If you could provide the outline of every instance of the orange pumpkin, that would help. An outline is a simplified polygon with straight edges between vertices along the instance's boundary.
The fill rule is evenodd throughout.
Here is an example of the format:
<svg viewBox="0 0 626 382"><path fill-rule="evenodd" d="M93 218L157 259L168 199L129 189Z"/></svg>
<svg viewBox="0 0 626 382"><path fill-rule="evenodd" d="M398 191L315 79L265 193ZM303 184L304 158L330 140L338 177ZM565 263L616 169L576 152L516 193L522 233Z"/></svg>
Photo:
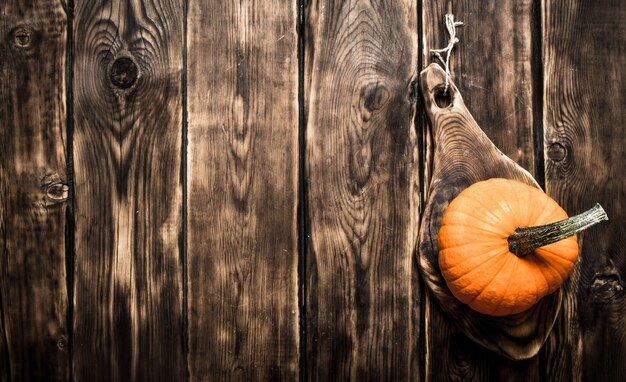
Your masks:
<svg viewBox="0 0 626 382"><path fill-rule="evenodd" d="M461 192L446 209L438 236L440 269L449 288L455 297L478 312L495 316L503 316L525 311L545 296L557 290L572 272L578 256L578 246L575 233L608 218L599 205L584 213L568 219L566 212L552 199L539 189L520 182L506 179L495 178L476 183Z"/></svg>

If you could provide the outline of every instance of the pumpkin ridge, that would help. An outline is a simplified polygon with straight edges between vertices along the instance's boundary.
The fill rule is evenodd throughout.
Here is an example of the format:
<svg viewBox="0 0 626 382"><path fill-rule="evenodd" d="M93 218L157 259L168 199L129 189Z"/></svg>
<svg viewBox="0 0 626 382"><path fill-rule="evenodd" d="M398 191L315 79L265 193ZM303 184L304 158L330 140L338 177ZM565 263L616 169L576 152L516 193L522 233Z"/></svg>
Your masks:
<svg viewBox="0 0 626 382"><path fill-rule="evenodd" d="M486 228L480 228L487 232L491 232L500 235L507 235L507 237L515 231L515 228L509 227L506 229L501 227L504 222L500 218L500 223L496 224L487 221L483 219L484 214L480 213L471 213L463 209L457 208L449 211L449 212L445 221L442 221L442 225L463 225L465 224L453 223L449 223L448 220L455 220L450 216L461 215L465 216L473 220L478 220L482 223L488 226L492 227L497 230L490 230ZM476 227L474 224L467 227ZM509 233L510 229L512 231Z"/></svg>
<svg viewBox="0 0 626 382"><path fill-rule="evenodd" d="M552 289L552 286L548 278L544 272L544 268L543 267L539 267L539 274L543 277L545 282L547 286L546 290L546 294ZM543 295L542 297L546 295L544 294Z"/></svg>
<svg viewBox="0 0 626 382"><path fill-rule="evenodd" d="M500 301L498 303L495 308L492 312L492 314L495 314L500 308L507 295L508 290L511 284L512 279L513 279L512 275L514 275L519 265L519 259L516 255L515 258L516 260L511 272L510 273L506 287L505 286L504 291L501 295ZM516 294L515 300L513 306L514 306L518 299Z"/></svg>
<svg viewBox="0 0 626 382"><path fill-rule="evenodd" d="M482 289L480 293L473 298L467 305L471 305L482 294L496 278L497 277L493 277L485 286L480 289ZM503 263L495 274L497 275L504 267L508 262L510 260L508 257L504 259ZM467 289L467 286L463 288L462 287L461 291Z"/></svg>
<svg viewBox="0 0 626 382"><path fill-rule="evenodd" d="M533 197L534 194L532 189L526 188L525 197L525 204L524 204L526 208L528 221L528 225L534 225L533 216L536 210L535 211L535 206L532 205Z"/></svg>
<svg viewBox="0 0 626 382"><path fill-rule="evenodd" d="M498 278L498 274L505 268L510 261L508 257L504 260L503 264L497 272L495 272L495 276L482 288L481 289L480 293L473 298L468 304L473 309L477 310L482 313L485 314L491 314L489 313L488 313L483 309L480 310L476 309L475 304L480 297L481 296L487 291L490 285Z"/></svg>
<svg viewBox="0 0 626 382"><path fill-rule="evenodd" d="M509 183L509 194L514 195L517 202L515 208L517 209L516 214L518 221L529 222L528 209L524 210L521 206L526 206L526 200L524 200L524 194L520 192L514 183Z"/></svg>
<svg viewBox="0 0 626 382"><path fill-rule="evenodd" d="M533 251L536 255L545 259L549 257L553 257L557 259L561 260L567 263L572 263L572 261L576 261L576 259L572 260L573 259L565 257L562 255L560 255L553 251L546 249L546 247L540 247L541 251L542 252L546 252L544 253L546 254L537 252L537 248L535 251Z"/></svg>
<svg viewBox="0 0 626 382"><path fill-rule="evenodd" d="M546 204L537 217L534 222L534 225L542 225L546 224L553 223L560 220L567 219L569 216L565 210L553 199L546 195Z"/></svg>
<svg viewBox="0 0 626 382"><path fill-rule="evenodd" d="M563 272L558 268L565 266L565 270L567 270L568 266L562 264L557 261L552 261L547 258L543 255L536 252L533 252L537 258L539 258L553 269L559 273L559 275L563 274L565 272ZM565 261L563 262L565 263L572 263L569 260L560 258L555 256L555 257ZM564 281L564 279L561 280Z"/></svg>
<svg viewBox="0 0 626 382"><path fill-rule="evenodd" d="M467 193L464 197L464 198L469 199L475 202L479 205L486 211L491 211L493 207L487 206L485 205L482 200L478 199L474 197L473 193ZM469 216L476 218L482 218L482 216L478 216L467 214ZM501 223L503 219L501 219L495 215L493 216L496 216ZM487 194L488 196L488 193L484 193Z"/></svg>
<svg viewBox="0 0 626 382"><path fill-rule="evenodd" d="M496 227L500 227L506 225L509 217L511 215L516 218L515 214L512 214L506 211L501 208L497 208L499 212L500 210L503 216L499 216L492 212L494 207L486 207L480 200L475 198L470 193L464 197L476 202L484 209L485 213L473 214L464 210L453 210L454 213L460 213L493 226ZM485 220L485 216L487 216L487 213L491 214L497 221L496 223L492 223ZM518 227L508 227L504 228L499 228L502 230L498 233L507 232L511 229L514 230ZM498 201L495 199L491 198L492 201L497 202L498 206L501 201L507 202L505 199Z"/></svg>
<svg viewBox="0 0 626 382"><path fill-rule="evenodd" d="M547 253L541 253L541 254L535 251L535 254L551 264L556 265L560 267L564 267L569 268L571 264L575 262L570 259L563 257L546 250L541 251Z"/></svg>
<svg viewBox="0 0 626 382"><path fill-rule="evenodd" d="M472 190L470 190L471 187L476 185L478 183L474 183L460 193L459 194L455 199L454 198L450 204L451 205L455 205L459 202L455 203L459 197L460 196L463 198L471 199L473 201L485 210L489 210L489 208L483 204L481 200L471 197L473 194Z"/></svg>
<svg viewBox="0 0 626 382"><path fill-rule="evenodd" d="M538 268L540 272L543 276L547 283L549 292L557 289L564 281L559 271L552 266L537 254L533 253L535 261L540 263L545 266L539 266ZM544 272L546 270L551 269L558 276L559 280L557 283L557 288L553 289L552 285L548 280L548 278ZM552 279L553 277L549 277Z"/></svg>
<svg viewBox="0 0 626 382"><path fill-rule="evenodd" d="M447 281L452 282L456 281L465 276L469 275L480 268L481 268L488 262L493 259L497 259L500 254L501 256L502 252L498 251L498 248L493 248L494 254L489 256L489 258L483 262L478 265L477 265L470 271L461 275L453 277L450 277L446 279ZM461 264L459 263L450 268L446 268L446 273L449 273L452 269Z"/></svg>
<svg viewBox="0 0 626 382"><path fill-rule="evenodd" d="M490 233L497 236L499 238L503 237L502 238L506 240L510 234L508 235L504 234L500 232L491 231L481 227L466 224L454 223L449 223L445 224L442 224L442 228L444 226L449 226L451 227L455 226L464 227L475 229L484 232ZM459 213L472 217L472 216L468 214L461 211L452 211L455 213Z"/></svg>
<svg viewBox="0 0 626 382"><path fill-rule="evenodd" d="M459 214L467 216L473 219L474 220L476 220L480 218L480 220L489 225L496 225L483 220L482 219L484 215L482 213L478 213L478 215L474 210L472 214L464 209L457 207L458 208L453 208L450 210L450 214ZM448 219L450 219L449 216Z"/></svg>
<svg viewBox="0 0 626 382"><path fill-rule="evenodd" d="M449 287L450 283L457 291L457 293L453 292L455 295L459 294L463 297L464 296L469 298L471 294L463 291L474 286L474 284L468 284L461 288L461 287L457 286L455 281L461 280L462 276L453 281L447 283ZM475 296L471 298L473 299L466 301L468 302L463 302L463 299L459 297L456 298L468 306L470 304L481 294L479 293ZM500 260L502 264L500 270L506 263L506 259L502 259L499 255L494 257ZM481 291L489 285L493 279L486 285L479 288ZM450 288L451 290L454 288Z"/></svg>
<svg viewBox="0 0 626 382"><path fill-rule="evenodd" d="M492 195L495 191L496 195L500 190L490 190L493 192L485 192L485 195L495 204L501 207L501 202L506 203L509 209L512 212L508 212L503 209L502 210L504 214L508 215L512 214L515 215L509 200L506 198L496 198ZM495 181L490 183L494 183L500 188L505 188L511 180L508 180L504 178L494 178ZM519 182L517 183L524 184ZM507 182L506 184L503 182ZM509 195L511 194L506 194Z"/></svg>
<svg viewBox="0 0 626 382"><path fill-rule="evenodd" d="M479 242L475 242L467 243L456 245L450 245L443 248L441 249L457 249L461 247L470 246L475 246L487 244L495 246L499 246L501 244L499 243L495 243L492 241L483 241Z"/></svg>
<svg viewBox="0 0 626 382"><path fill-rule="evenodd" d="M547 218L555 215L556 212L564 212L557 204L556 207L552 199L546 195L544 200L544 204L537 215L533 217L531 221L533 225L539 225L548 224L554 219L550 219L549 218L550 222L544 223L542 221L544 217ZM567 218L567 214L565 212L565 218Z"/></svg>
<svg viewBox="0 0 626 382"><path fill-rule="evenodd" d="M539 301L539 299L543 297L546 294L541 294L538 285L540 281L541 281L537 272L532 272L529 274L532 274L535 282L531 284L534 288L534 295L535 293L534 301ZM546 289L547 290L549 290L549 285L545 279L546 278L542 275L540 276L544 278ZM523 260L519 258L520 262Z"/></svg>
<svg viewBox="0 0 626 382"><path fill-rule="evenodd" d="M537 248L533 252L537 255L545 258L546 256L555 257L564 260L568 262L576 261L576 258L572 259L559 254L555 251L547 248L551 245L547 245L547 246ZM543 252L547 252L547 255L541 254L538 253L537 250L541 250ZM559 243L561 246L568 239L565 239L561 241ZM578 249L578 245L576 243L576 249Z"/></svg>

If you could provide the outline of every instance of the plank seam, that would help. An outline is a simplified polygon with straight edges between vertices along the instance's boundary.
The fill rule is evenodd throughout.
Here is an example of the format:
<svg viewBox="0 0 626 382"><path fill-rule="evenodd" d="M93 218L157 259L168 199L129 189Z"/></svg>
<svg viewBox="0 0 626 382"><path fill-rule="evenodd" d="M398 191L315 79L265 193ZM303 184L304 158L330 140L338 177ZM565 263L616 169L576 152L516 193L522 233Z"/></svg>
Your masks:
<svg viewBox="0 0 626 382"><path fill-rule="evenodd" d="M419 217L423 214L424 198L425 155L426 153L425 144L425 137L424 132L425 128L424 109L422 106L422 100L419 88L419 75L424 65L423 59L424 43L423 18L423 0L417 0L417 31L418 35L417 60L418 65L417 72L417 76L413 91L415 92L417 100L416 102L415 125L417 139L419 163L418 167L419 201ZM425 289L418 271L417 258L417 248L415 248L413 259L413 270L417 275L419 288L419 330L418 335L419 377L420 381L425 381L426 363L426 349L425 309L424 303L425 299Z"/></svg>
<svg viewBox="0 0 626 382"><path fill-rule="evenodd" d="M298 243L298 294L300 315L299 324L299 366L300 370L299 377L300 381L307 381L307 363L306 298L306 284L307 234L308 230L307 223L307 184L305 176L306 163L305 165L306 145L304 99L304 25L306 0L297 0L297 19L296 23L298 44L298 97L298 145L299 149L298 162L298 196L297 219Z"/></svg>
<svg viewBox="0 0 626 382"><path fill-rule="evenodd" d="M188 208L187 204L188 196L187 152L188 142L188 106L187 83L187 54L188 2L183 0L183 36L181 86L182 98L182 125L181 162L180 166L182 189L182 234L180 248L182 275L182 334L181 332L183 351L183 381L189 381L190 373L188 366L189 347L188 336L188 286L187 282L188 276L187 262L188 238Z"/></svg>
<svg viewBox="0 0 626 382"><path fill-rule="evenodd" d="M542 40L543 36L542 27L542 0L533 0L531 7L531 74L532 96L533 139L535 171L535 178L541 188L545 191L546 187L545 176L544 137L543 111L544 105L544 92L543 83L544 79L542 49L543 49ZM548 381L547 369L549 356L546 352L545 344L538 357L539 367L539 381Z"/></svg>
<svg viewBox="0 0 626 382"><path fill-rule="evenodd" d="M66 173L68 188L68 194L66 214L65 237L65 251L66 285L68 303L67 312L67 345L69 368L69 381L74 382L73 363L74 295L75 244L75 225L74 202L75 204L73 149L74 115L73 72L73 55L74 33L73 27L74 19L74 0L68 0L66 4L67 40L66 41L66 75L65 79L66 85L66 135L67 139L66 158Z"/></svg>
<svg viewBox="0 0 626 382"><path fill-rule="evenodd" d="M544 100L543 101L544 94L543 84L544 78L542 53L542 27L541 0L534 0L532 5L531 26L531 68L533 132L535 164L535 178L537 182L544 191L546 187L545 182L544 134L543 114Z"/></svg>

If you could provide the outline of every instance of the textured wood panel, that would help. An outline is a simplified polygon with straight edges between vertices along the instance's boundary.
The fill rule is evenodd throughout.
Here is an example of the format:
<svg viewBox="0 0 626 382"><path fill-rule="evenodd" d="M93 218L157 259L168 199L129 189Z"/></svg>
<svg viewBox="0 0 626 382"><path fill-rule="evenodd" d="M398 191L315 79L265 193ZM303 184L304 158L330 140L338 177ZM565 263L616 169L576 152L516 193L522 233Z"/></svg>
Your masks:
<svg viewBox="0 0 626 382"><path fill-rule="evenodd" d="M626 29L624 23L626 8L621 0L581 1L543 0L544 113L545 125L546 189L570 214L579 213L599 202L606 210L610 220L584 232L579 238L582 243L579 264L567 284L568 294L562 316L546 350L545 372L549 380L626 380L626 374L626 297L624 289L626 274L626 253L624 221L626 186L624 175L625 152L624 111L626 88Z"/></svg>
<svg viewBox="0 0 626 382"><path fill-rule="evenodd" d="M69 359L67 350L68 330L67 316L68 306L65 257L66 253L65 236L68 181L66 174L66 91L65 87L67 20L60 1L40 1L36 5L26 1L8 0L0 3L0 135L0 381L66 380L69 376Z"/></svg>
<svg viewBox="0 0 626 382"><path fill-rule="evenodd" d="M182 241L182 186L181 181L183 4L177 0L107 1L76 0L75 5L74 40L74 140L76 241L74 307L73 369L76 380L127 381L135 380L168 381L183 380L183 348L182 263L180 245Z"/></svg>
<svg viewBox="0 0 626 382"><path fill-rule="evenodd" d="M531 34L533 11L530 1L460 1L439 0L423 2L422 22L424 66L437 60L430 54L430 50L447 46L449 36L444 26L445 13L454 13L456 21L463 21L465 25L457 28L458 43L452 54L451 62L452 76L467 107L489 139L505 154L533 174L535 163L533 145L533 93L531 63L532 57ZM439 381L454 380L521 380L538 378L539 358L518 362L511 361L484 349L470 340L456 327L456 323L443 313L436 301L430 300L424 313L426 318L425 333L425 365L426 379ZM426 135L425 182L428 187L432 170L432 147L430 137Z"/></svg>
<svg viewBox="0 0 626 382"><path fill-rule="evenodd" d="M547 337L561 307L561 293L554 293L546 297L527 311L503 317L494 317L478 313L456 299L449 290L439 268L437 238L444 213L449 203L461 192L474 183L491 178L504 178L517 180L538 188L537 184L530 174L497 149L480 128L466 108L460 94L453 81L449 82L450 105L442 108L436 104L437 92L444 90L445 74L438 64L432 64L421 73L420 81L434 144L433 175L421 226L419 241L419 264L421 273L431 295L446 315L445 319L433 322L447 322L462 330L465 335L476 343L514 360L526 360L536 355ZM456 379L456 375L447 375L445 370L455 372L454 367L440 368L438 362L449 360L456 362L452 357L441 357L442 353L434 353L432 362L435 378ZM444 333L439 326L428 326L432 330L425 335L434 338ZM505 362L483 351L486 356L497 360L493 365L506 366ZM455 344L449 347L454 355L463 346ZM456 336L457 341L471 343L461 336ZM480 370L481 375L494 374ZM450 335L450 340L454 340L455 336ZM431 342L426 349L431 350Z"/></svg>
<svg viewBox="0 0 626 382"><path fill-rule="evenodd" d="M439 62L430 53L431 49L444 48L448 43L449 36L444 26L444 15L452 12L457 20L466 24L457 28L458 43L453 52L451 62L452 76L468 108L487 135L501 151L527 170L534 172L532 89L531 57L532 49L531 33L533 12L530 0L517 1L507 0L497 2L484 0L437 0L423 2L422 21L424 68L430 62Z"/></svg>
<svg viewBox="0 0 626 382"><path fill-rule="evenodd" d="M297 2L292 0L224 2L210 4L198 0L189 2L188 39L189 132L188 161L188 213L189 369L191 380L297 380L299 375L298 294L297 202L298 188L298 114Z"/></svg>
<svg viewBox="0 0 626 382"><path fill-rule="evenodd" d="M414 120L415 102L412 83L417 65L416 1L400 1L377 3L366 1L335 1L320 0L308 2L306 12L305 48L306 170L309 237L306 274L307 306L307 371L309 380L418 380L419 312L412 309L419 303L419 288L414 282L413 255L418 225L418 163Z"/></svg>

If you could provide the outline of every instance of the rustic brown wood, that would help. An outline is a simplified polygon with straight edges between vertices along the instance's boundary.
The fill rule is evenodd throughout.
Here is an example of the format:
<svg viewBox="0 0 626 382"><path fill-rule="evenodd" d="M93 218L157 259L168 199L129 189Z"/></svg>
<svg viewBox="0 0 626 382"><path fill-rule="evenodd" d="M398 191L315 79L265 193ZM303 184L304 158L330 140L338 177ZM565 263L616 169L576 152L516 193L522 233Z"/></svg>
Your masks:
<svg viewBox="0 0 626 382"><path fill-rule="evenodd" d="M462 21L465 25L457 28L459 43L455 46L451 61L452 77L461 93L468 108L491 141L503 152L526 170L534 171L531 53L531 27L533 14L530 1L504 0L500 1L474 0L436 0L423 2L423 63L435 62L436 58L430 54L430 50L445 47L449 37L443 24L445 13L453 13L456 21Z"/></svg>
<svg viewBox="0 0 626 382"><path fill-rule="evenodd" d="M182 264L180 246L182 239L182 186L181 182L183 5L180 0L140 1L76 0L75 4L74 35L74 92L75 104L74 127L75 203L75 260L73 370L76 380L121 381L144 380L179 381L184 377L183 345Z"/></svg>
<svg viewBox="0 0 626 382"><path fill-rule="evenodd" d="M189 3L188 36L189 135L188 164L188 210L189 370L191 380L297 380L299 376L299 339L297 213L298 178L298 111L297 2L288 0L271 2L253 1L212 3L208 8L206 2L196 0Z"/></svg>
<svg viewBox="0 0 626 382"><path fill-rule="evenodd" d="M620 0L471 1L467 0L307 1L59 0L8 0L0 2L0 345L0 381L57 380L399 380L528 381L626 380L626 256L623 242L624 158L625 30L626 9ZM412 251L416 243L421 198L431 198L424 218L437 222L447 201L476 179L510 172L534 185L533 179L496 151L489 141L542 182L544 154L547 191L572 215L601 202L612 220L581 234L581 261L564 288L562 309L540 354L519 362L508 359L534 354L559 305L544 301L535 311L506 324L460 308L445 291L434 256L421 256L419 266L432 275L424 281L444 303L420 288ZM417 58L426 64L434 61L428 50L445 46L448 38L442 23L445 12L464 22L452 60L455 93L454 106L431 113L435 136L413 125L414 112L424 113L412 84ZM298 8L305 3L304 103L298 104ZM421 250L433 254L436 223L420 233L432 236ZM303 270L305 293L298 295L297 265ZM516 338L504 335L521 325ZM431 86L441 86L441 72ZM473 111L477 124L462 105Z"/></svg>
<svg viewBox="0 0 626 382"><path fill-rule="evenodd" d="M550 332L561 305L561 292L547 296L526 312L504 317L493 317L481 314L461 303L451 294L439 270L437 240L441 220L448 204L462 191L473 183L491 178L507 178L517 180L538 187L531 175L497 149L481 129L468 111L458 90L452 80L448 91L449 105L440 107L435 100L444 88L445 74L438 64L431 64L419 75L426 112L431 126L434 145L433 173L429 188L429 193L420 228L419 247L419 265L424 281L442 309L468 337L491 350L514 360L527 359L536 355Z"/></svg>
<svg viewBox="0 0 626 382"><path fill-rule="evenodd" d="M65 380L69 378L69 356L67 351L68 327L68 300L66 282L65 244L66 212L69 187L66 172L66 89L65 85L67 21L65 11L59 1L42 1L35 3L15 0L7 0L0 3L0 146L0 381L11 381Z"/></svg>
<svg viewBox="0 0 626 382"><path fill-rule="evenodd" d="M482 381L486 382L495 381L515 381L524 382L540 380L541 373L539 355L527 360L518 360L514 361L499 355L470 340L463 332L455 328L449 317L443 313L435 300L431 298L426 301L424 313L427 321L426 326L430 331L426 333L428 342L424 359L426 372L425 381ZM434 308L438 312L433 312Z"/></svg>
<svg viewBox="0 0 626 382"><path fill-rule="evenodd" d="M626 294L624 290L626 274L626 255L623 200L626 194L623 166L626 161L624 146L624 111L626 88L626 30L624 26L626 8L621 0L604 0L591 2L579 0L569 1L543 0L544 112L545 124L546 190L571 214L579 213L599 202L606 210L610 220L586 231L578 237L581 243L580 262L566 286L566 296L563 313L557 323L557 329L550 338L545 349L545 374L549 380L596 380L615 381L626 380Z"/></svg>
<svg viewBox="0 0 626 382"><path fill-rule="evenodd" d="M532 173L539 163L533 156L533 71L532 28L535 16L530 1L461 1L439 0L422 2L423 63L435 62L435 57L430 55L430 49L445 47L449 37L443 25L445 13L453 13L456 20L464 22L464 26L457 28L458 43L454 49L451 60L452 75L468 107L489 139L510 158ZM443 312L436 301L428 301L429 308L423 312L426 318L425 333L425 379L439 380L535 380L539 378L539 356L527 361L512 361L485 350L479 345L469 340ZM425 172L425 195L428 195L428 185L432 171L432 142L429 134L424 134L426 153L424 160Z"/></svg>
<svg viewBox="0 0 626 382"><path fill-rule="evenodd" d="M417 55L416 2L409 0L380 3L365 1L338 2L321 0L308 3L306 11L305 52L306 165L309 238L306 269L307 309L307 373L310 380L417 380L420 375L415 360L419 359L419 313L412 311L419 300L419 288L413 281L413 254L418 224L419 179L416 137L413 122L415 106L413 91Z"/></svg>

